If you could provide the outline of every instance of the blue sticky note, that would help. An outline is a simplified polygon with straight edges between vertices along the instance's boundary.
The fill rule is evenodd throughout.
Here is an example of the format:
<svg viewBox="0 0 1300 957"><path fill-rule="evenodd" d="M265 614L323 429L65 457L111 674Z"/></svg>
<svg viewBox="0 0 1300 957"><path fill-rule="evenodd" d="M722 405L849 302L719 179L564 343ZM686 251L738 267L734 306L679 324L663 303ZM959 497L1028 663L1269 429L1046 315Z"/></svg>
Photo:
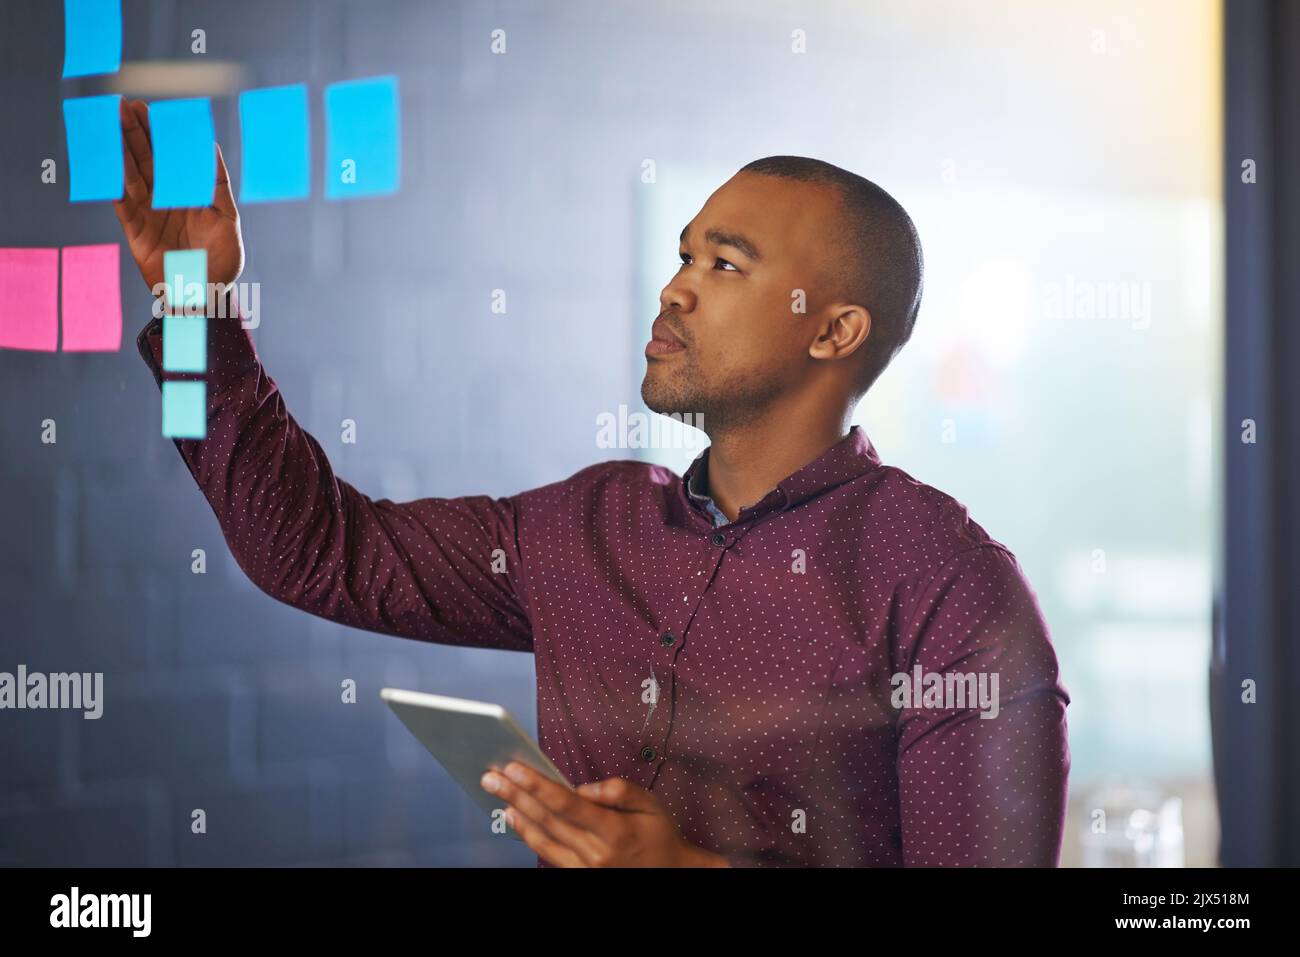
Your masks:
<svg viewBox="0 0 1300 957"><path fill-rule="evenodd" d="M206 97L155 102L149 106L150 133L154 156L154 174L153 209L210 206L214 199L216 174L215 136L210 102Z"/></svg>
<svg viewBox="0 0 1300 957"><path fill-rule="evenodd" d="M396 76L382 76L333 84L325 87L326 141L325 195L328 200L395 193L399 187L401 138L398 80Z"/></svg>
<svg viewBox="0 0 1300 957"><path fill-rule="evenodd" d="M162 386L162 433L164 437L186 439L202 439L206 437L206 383L202 381L163 381Z"/></svg>
<svg viewBox="0 0 1300 957"><path fill-rule="evenodd" d="M65 57L62 77L68 78L118 72L121 62L122 38L122 21L120 0L64 0L65 16Z"/></svg>
<svg viewBox="0 0 1300 957"><path fill-rule="evenodd" d="M207 319L203 316L187 316L163 315L162 367L165 371L202 373L207 371Z"/></svg>
<svg viewBox="0 0 1300 957"><path fill-rule="evenodd" d="M63 100L63 109L68 151L71 202L113 200L122 198L124 185L124 168L119 99L116 94Z"/></svg>
<svg viewBox="0 0 1300 957"><path fill-rule="evenodd" d="M239 106L242 140L242 171L240 193L240 202L259 202L308 198L310 191L310 158L308 96L305 84L244 91L239 96Z"/></svg>
<svg viewBox="0 0 1300 957"><path fill-rule="evenodd" d="M166 287L167 304L171 313L203 314L206 310L207 296L207 253L205 249L185 249L164 251L163 276Z"/></svg>

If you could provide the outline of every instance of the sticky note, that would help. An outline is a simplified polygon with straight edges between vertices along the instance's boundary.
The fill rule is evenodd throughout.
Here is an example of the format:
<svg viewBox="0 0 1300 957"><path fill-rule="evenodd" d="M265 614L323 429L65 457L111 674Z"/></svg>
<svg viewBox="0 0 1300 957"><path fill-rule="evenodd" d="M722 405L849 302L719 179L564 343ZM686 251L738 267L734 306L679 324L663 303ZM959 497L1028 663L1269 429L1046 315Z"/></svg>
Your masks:
<svg viewBox="0 0 1300 957"><path fill-rule="evenodd" d="M150 134L154 155L154 189L152 205L154 209L207 206L212 204L215 192L216 170L215 136L210 102L206 97L155 102L149 105Z"/></svg>
<svg viewBox="0 0 1300 957"><path fill-rule="evenodd" d="M165 437L187 439L202 439L206 437L206 383L202 381L163 381L162 386L162 433Z"/></svg>
<svg viewBox="0 0 1300 957"><path fill-rule="evenodd" d="M68 150L71 202L111 200L121 199L123 192L124 174L119 95L99 96L67 99L62 102Z"/></svg>
<svg viewBox="0 0 1300 957"><path fill-rule="evenodd" d="M121 347L122 319L120 288L120 247L116 244L71 246L62 248L61 285L62 351L116 351Z"/></svg>
<svg viewBox="0 0 1300 957"><path fill-rule="evenodd" d="M0 347L52 352L57 349L58 329L58 249L0 248Z"/></svg>
<svg viewBox="0 0 1300 957"><path fill-rule="evenodd" d="M163 315L162 365L164 370L176 372L207 372L207 319L203 316L187 316Z"/></svg>
<svg viewBox="0 0 1300 957"><path fill-rule="evenodd" d="M207 294L207 254L205 249L167 250L163 258L164 278L166 285L166 303L171 313L202 314L206 312Z"/></svg>
<svg viewBox="0 0 1300 957"><path fill-rule="evenodd" d="M122 21L120 0L64 0L65 26L65 54L62 77L67 78L118 72L121 62L122 38Z"/></svg>
<svg viewBox="0 0 1300 957"><path fill-rule="evenodd" d="M310 191L310 157L308 96L305 84L244 91L240 94L239 104L242 144L241 202L260 202L308 198Z"/></svg>
<svg viewBox="0 0 1300 957"><path fill-rule="evenodd" d="M396 76L381 76L328 85L325 90L326 142L325 194L327 199L341 199L361 196L391 194L397 191L400 179L400 115L398 81Z"/></svg>

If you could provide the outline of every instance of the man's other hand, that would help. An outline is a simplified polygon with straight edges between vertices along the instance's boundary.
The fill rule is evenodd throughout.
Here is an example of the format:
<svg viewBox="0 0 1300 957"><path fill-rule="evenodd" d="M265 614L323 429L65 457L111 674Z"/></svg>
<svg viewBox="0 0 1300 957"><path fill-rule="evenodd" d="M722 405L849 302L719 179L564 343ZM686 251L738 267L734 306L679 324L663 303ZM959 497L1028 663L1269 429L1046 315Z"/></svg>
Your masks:
<svg viewBox="0 0 1300 957"><path fill-rule="evenodd" d="M501 773L489 771L481 778L482 787L507 802L507 821L539 856L552 865L565 867L729 867L725 858L687 842L656 795L621 777L585 784L572 791L519 762L510 762Z"/></svg>

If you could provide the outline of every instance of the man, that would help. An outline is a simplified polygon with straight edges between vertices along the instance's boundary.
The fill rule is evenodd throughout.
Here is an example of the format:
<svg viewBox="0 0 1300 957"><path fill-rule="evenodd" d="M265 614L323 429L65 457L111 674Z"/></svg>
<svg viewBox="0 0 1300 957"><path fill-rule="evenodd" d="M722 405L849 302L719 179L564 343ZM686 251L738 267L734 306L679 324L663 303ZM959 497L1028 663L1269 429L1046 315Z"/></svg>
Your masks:
<svg viewBox="0 0 1300 957"><path fill-rule="evenodd" d="M277 600L351 626L421 640L535 653L540 745L578 787L576 795L516 765L483 777L542 864L563 866L920 865L1057 865L1069 766L1064 689L1046 625L1017 563L954 499L885 464L850 416L855 404L910 335L921 295L921 250L911 219L882 189L819 160L777 156L751 164L717 190L681 234L681 267L662 292L642 392L651 410L699 415L712 444L682 477L642 461L601 462L559 482L513 496L372 500L335 475L320 445L297 425L237 319L210 319L207 439L175 441L244 572ZM221 152L213 207L155 212L147 108L138 102L123 107L127 184L116 210L146 283L156 288L168 248L206 248L211 282L234 283L244 263L238 218ZM159 383L160 323L155 318L137 340Z"/></svg>

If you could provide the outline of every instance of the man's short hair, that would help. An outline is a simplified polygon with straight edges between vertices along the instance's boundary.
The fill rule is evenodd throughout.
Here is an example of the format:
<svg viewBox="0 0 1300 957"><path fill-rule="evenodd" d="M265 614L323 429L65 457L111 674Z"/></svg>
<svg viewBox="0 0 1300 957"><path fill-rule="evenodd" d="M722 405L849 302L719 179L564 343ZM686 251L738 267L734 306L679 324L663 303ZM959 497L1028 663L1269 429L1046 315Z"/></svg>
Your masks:
<svg viewBox="0 0 1300 957"><path fill-rule="evenodd" d="M923 283L923 257L919 235L910 216L890 194L866 178L821 160L796 156L771 156L748 163L741 171L836 187L842 199L842 221L833 227L836 246L843 251L833 273L843 296L865 307L871 314L872 326L855 383L855 396L861 398L911 336L920 303Z"/></svg>

